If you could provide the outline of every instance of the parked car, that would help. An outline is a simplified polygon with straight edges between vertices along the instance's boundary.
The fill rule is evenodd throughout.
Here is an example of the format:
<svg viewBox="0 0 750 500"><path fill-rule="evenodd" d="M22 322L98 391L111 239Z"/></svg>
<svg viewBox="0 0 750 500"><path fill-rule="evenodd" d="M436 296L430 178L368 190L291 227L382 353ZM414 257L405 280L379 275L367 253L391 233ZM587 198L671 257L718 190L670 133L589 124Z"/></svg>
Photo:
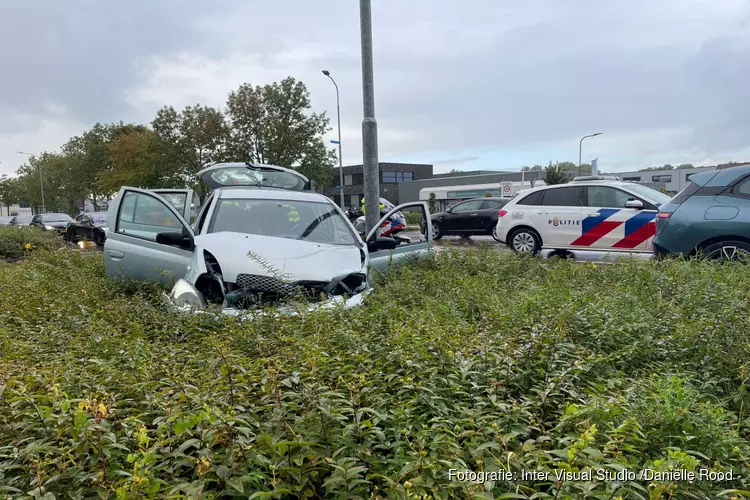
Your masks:
<svg viewBox="0 0 750 500"><path fill-rule="evenodd" d="M30 226L33 218L33 216L29 214L19 214L11 217L11 225L20 226Z"/></svg>
<svg viewBox="0 0 750 500"><path fill-rule="evenodd" d="M213 190L199 209L194 224L188 223L190 204L179 210L161 193L124 185L110 205L108 213L108 234L104 246L105 271L111 278L123 277L169 284L175 282L169 298L180 308L203 310L212 304L231 314L239 310L255 310L260 306L302 294L319 305L332 301L345 302L347 306L357 305L371 285L370 269L385 269L390 262L427 253L432 235L429 231L425 240L402 245L390 238L377 238L377 226L362 240L341 208L324 195L303 191L309 180L294 170L269 165L234 163L223 163L204 168L197 175ZM426 220L430 215L425 202L412 202L395 207L383 219L397 211L415 207L423 209ZM191 190L173 190L172 194L183 193L188 201L192 196Z"/></svg>
<svg viewBox="0 0 750 500"><path fill-rule="evenodd" d="M0 226L9 226L12 224L12 220L13 218L9 216L5 217L0 216Z"/></svg>
<svg viewBox="0 0 750 500"><path fill-rule="evenodd" d="M106 230L107 212L95 212L93 213L84 213L79 215L68 224L64 235L65 239L73 243L82 240L93 241L97 246L102 247L106 239Z"/></svg>
<svg viewBox="0 0 750 500"><path fill-rule="evenodd" d="M653 253L658 257L673 255L688 257L700 256L711 260L730 260L747 259L750 255L750 166L726 168L700 173L691 176L689 185L668 202L660 207L656 220L656 233L653 246Z"/></svg>
<svg viewBox="0 0 750 500"><path fill-rule="evenodd" d="M660 206L670 201L669 196L641 184L620 181L617 177L601 176L576 177L571 183L545 186L527 190L521 195L513 199L501 210L496 232L498 240L507 244L515 252L536 254L543 249L563 251L580 250L638 253L652 253L652 240L656 231L654 219Z"/></svg>
<svg viewBox="0 0 750 500"><path fill-rule="evenodd" d="M46 231L54 231L63 236L69 223L73 220L69 215L62 213L46 213L44 214L38 214L33 217L30 223L30 225Z"/></svg>
<svg viewBox="0 0 750 500"><path fill-rule="evenodd" d="M494 230L498 221L499 212L512 198L484 197L464 201L444 211L433 214L431 220L433 239L437 240L446 235L458 235L462 236L481 235L491 235L496 238ZM425 223L421 227L422 234L425 234Z"/></svg>

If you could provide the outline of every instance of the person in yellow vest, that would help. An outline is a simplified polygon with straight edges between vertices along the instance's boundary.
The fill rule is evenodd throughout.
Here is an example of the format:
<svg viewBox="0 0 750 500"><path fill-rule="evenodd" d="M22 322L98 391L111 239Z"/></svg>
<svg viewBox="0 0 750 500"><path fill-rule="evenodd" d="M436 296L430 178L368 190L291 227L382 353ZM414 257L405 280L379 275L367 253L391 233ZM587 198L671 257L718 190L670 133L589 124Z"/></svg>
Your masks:
<svg viewBox="0 0 750 500"><path fill-rule="evenodd" d="M284 204L282 205L286 210L287 208L287 216L289 221L296 224L300 221L300 215L296 208L292 205L288 204Z"/></svg>
<svg viewBox="0 0 750 500"><path fill-rule="evenodd" d="M386 210L386 204L385 206L383 202L384 201L381 197L379 205L379 209L382 215ZM365 210L366 200L363 196L361 203L361 210L364 216L366 214Z"/></svg>

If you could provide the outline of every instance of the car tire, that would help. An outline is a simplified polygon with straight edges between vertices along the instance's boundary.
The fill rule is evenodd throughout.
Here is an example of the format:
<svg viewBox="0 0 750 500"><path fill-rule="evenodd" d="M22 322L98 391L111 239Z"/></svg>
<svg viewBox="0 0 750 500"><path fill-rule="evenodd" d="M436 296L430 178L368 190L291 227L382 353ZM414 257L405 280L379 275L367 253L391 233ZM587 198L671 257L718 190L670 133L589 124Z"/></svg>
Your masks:
<svg viewBox="0 0 750 500"><path fill-rule="evenodd" d="M750 261L750 243L744 241L734 240L727 240L714 243L703 247L699 253L702 258L706 260L722 262L739 261L739 260Z"/></svg>
<svg viewBox="0 0 750 500"><path fill-rule="evenodd" d="M532 255L536 255L541 251L542 245L541 239L537 232L532 229L523 227L512 231L508 237L508 245L514 253L527 253Z"/></svg>
<svg viewBox="0 0 750 500"><path fill-rule="evenodd" d="M440 225L437 223L433 222L432 224L433 240L437 240L441 239L443 235L442 234L440 229Z"/></svg>
<svg viewBox="0 0 750 500"><path fill-rule="evenodd" d="M95 231L93 237L94 235L94 242L97 247L102 247L104 244L104 236L102 232L100 231Z"/></svg>
<svg viewBox="0 0 750 500"><path fill-rule="evenodd" d="M502 242L501 241L497 233L499 224L499 220L492 228L490 232L491 235L495 241L500 242Z"/></svg>

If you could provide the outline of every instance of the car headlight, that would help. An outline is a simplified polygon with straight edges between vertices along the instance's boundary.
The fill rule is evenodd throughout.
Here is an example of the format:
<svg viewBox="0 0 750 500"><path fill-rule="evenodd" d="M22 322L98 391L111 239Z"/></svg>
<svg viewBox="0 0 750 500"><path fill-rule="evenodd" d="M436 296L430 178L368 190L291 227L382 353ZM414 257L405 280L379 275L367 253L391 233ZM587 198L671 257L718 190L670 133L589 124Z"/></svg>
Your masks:
<svg viewBox="0 0 750 500"><path fill-rule="evenodd" d="M171 291L170 298L177 307L187 309L202 309L206 307L205 301L201 293L192 285L183 279L179 279Z"/></svg>
<svg viewBox="0 0 750 500"><path fill-rule="evenodd" d="M45 230L52 230L56 229L52 226L46 225L44 226Z"/></svg>

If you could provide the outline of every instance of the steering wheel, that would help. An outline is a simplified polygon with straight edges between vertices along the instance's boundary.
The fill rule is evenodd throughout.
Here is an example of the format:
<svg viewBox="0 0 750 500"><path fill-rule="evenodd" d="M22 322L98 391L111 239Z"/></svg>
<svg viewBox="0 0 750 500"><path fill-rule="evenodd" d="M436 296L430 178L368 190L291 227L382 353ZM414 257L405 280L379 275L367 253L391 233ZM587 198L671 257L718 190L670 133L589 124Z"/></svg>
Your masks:
<svg viewBox="0 0 750 500"><path fill-rule="evenodd" d="M324 243L331 243L334 239L333 231L327 226L319 225L310 233L306 239L313 241Z"/></svg>

